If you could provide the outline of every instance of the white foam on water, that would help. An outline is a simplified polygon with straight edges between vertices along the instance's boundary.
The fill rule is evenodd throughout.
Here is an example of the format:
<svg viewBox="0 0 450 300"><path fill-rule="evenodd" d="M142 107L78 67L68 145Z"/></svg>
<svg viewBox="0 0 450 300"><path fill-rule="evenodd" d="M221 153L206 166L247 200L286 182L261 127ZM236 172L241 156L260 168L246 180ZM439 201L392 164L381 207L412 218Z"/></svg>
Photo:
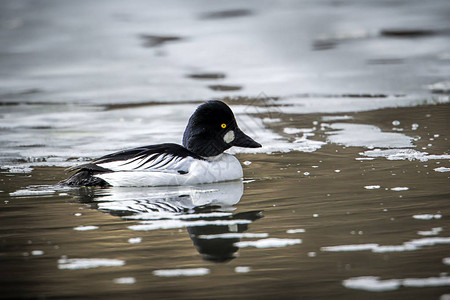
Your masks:
<svg viewBox="0 0 450 300"><path fill-rule="evenodd" d="M276 123L281 121L281 119L279 118L266 118L268 117L264 118L261 120L265 123Z"/></svg>
<svg viewBox="0 0 450 300"><path fill-rule="evenodd" d="M141 243L142 242L142 238L141 237L137 237L135 238L130 238L128 239L128 243L133 244Z"/></svg>
<svg viewBox="0 0 450 300"><path fill-rule="evenodd" d="M443 260L442 260L444 264L449 265L450 265L450 257L445 257L447 258L443 258Z"/></svg>
<svg viewBox="0 0 450 300"><path fill-rule="evenodd" d="M133 277L123 277L119 278L116 278L112 281L116 284L134 284L136 281L137 280Z"/></svg>
<svg viewBox="0 0 450 300"><path fill-rule="evenodd" d="M433 84L427 86L429 90L433 91L431 92L445 93L449 93L450 91L450 81L443 81L441 82L437 82Z"/></svg>
<svg viewBox="0 0 450 300"><path fill-rule="evenodd" d="M318 141L314 140L311 140L307 139L307 135L302 135L304 136L295 139L293 143L295 146L296 151L307 152L312 152L316 151L326 144L325 142Z"/></svg>
<svg viewBox="0 0 450 300"><path fill-rule="evenodd" d="M238 267L234 267L236 268L234 269L236 273L246 273L250 272L251 268L247 266L236 266Z"/></svg>
<svg viewBox="0 0 450 300"><path fill-rule="evenodd" d="M210 270L207 268L188 268L184 269L166 269L156 270L152 272L155 276L166 277L190 276L202 276L206 275L210 273Z"/></svg>
<svg viewBox="0 0 450 300"><path fill-rule="evenodd" d="M326 122L335 121L346 120L350 120L354 119L353 116L343 115L341 116L324 116L322 117L322 121Z"/></svg>
<svg viewBox="0 0 450 300"><path fill-rule="evenodd" d="M444 229L441 227L438 227L434 228L430 229L432 230L426 231L418 231L417 234L419 235L426 236L430 236L437 235Z"/></svg>
<svg viewBox="0 0 450 300"><path fill-rule="evenodd" d="M441 160L450 159L450 155L445 154L441 155L430 155L426 152L421 152L416 150L410 149L384 149L386 150L378 149L369 150L359 153L360 155L375 158L379 157L383 157L389 160L407 160L411 161L418 160L422 162L425 162L429 160Z"/></svg>
<svg viewBox="0 0 450 300"><path fill-rule="evenodd" d="M8 169L8 172L11 173L20 174L27 173L31 173L34 169L30 167L21 165L16 165L18 166L4 166L0 168L1 169Z"/></svg>
<svg viewBox="0 0 450 300"><path fill-rule="evenodd" d="M340 252L363 251L367 251L369 250L375 253L401 252L406 251L412 251L419 250L425 246L432 246L440 244L450 244L450 237L434 237L430 238L415 239L407 241L400 245L381 245L373 243L374 244L365 244L343 245L321 247L320 250L326 252Z"/></svg>
<svg viewBox="0 0 450 300"><path fill-rule="evenodd" d="M448 160L450 159L450 155L444 154L440 155L428 155L420 159L421 161L436 160Z"/></svg>
<svg viewBox="0 0 450 300"><path fill-rule="evenodd" d="M434 171L439 172L450 172L450 168L448 167L437 167L439 168L435 168Z"/></svg>
<svg viewBox="0 0 450 300"><path fill-rule="evenodd" d="M207 221L203 220L193 221L171 220L166 220L147 222L143 222L139 225L133 225L128 227L129 229L139 231L146 231L162 229L170 229L187 227L202 226L210 226L208 225L222 226L244 224L249 224L252 222L249 220L242 220L221 220Z"/></svg>
<svg viewBox="0 0 450 300"><path fill-rule="evenodd" d="M312 258L317 256L317 253L315 252L309 252L307 253L308 257L311 257Z"/></svg>
<svg viewBox="0 0 450 300"><path fill-rule="evenodd" d="M440 219L443 216L439 214L420 214L418 215L413 215L413 217L414 219L423 220Z"/></svg>
<svg viewBox="0 0 450 300"><path fill-rule="evenodd" d="M283 132L287 134L291 134L306 133L310 133L314 131L314 129L312 128L293 128L287 127L283 129Z"/></svg>
<svg viewBox="0 0 450 300"><path fill-rule="evenodd" d="M405 191L410 189L407 187L394 187L390 189L393 191Z"/></svg>
<svg viewBox="0 0 450 300"><path fill-rule="evenodd" d="M347 288L354 289L364 290L366 291L379 292L395 290L399 288L401 284L401 281L396 279L386 280L379 280L379 277L369 276L363 276L361 277L356 277L347 279L342 282L343 286Z"/></svg>
<svg viewBox="0 0 450 300"><path fill-rule="evenodd" d="M345 123L335 123L328 126L332 129L338 131L329 131L325 133L328 134L327 140L333 143L347 146L360 147L369 147L392 148L404 148L415 147L412 143L412 137L410 137L400 133L382 132L380 128L372 125Z"/></svg>
<svg viewBox="0 0 450 300"><path fill-rule="evenodd" d="M87 269L101 267L116 267L126 265L124 260L113 259L93 258L76 258L70 259L66 258L62 258L58 260L58 269L68 269L72 270L83 269Z"/></svg>
<svg viewBox="0 0 450 300"><path fill-rule="evenodd" d="M322 97L318 95L314 97L304 97L298 96L282 98L276 101L279 106L275 107L267 107L263 108L259 107L255 109L258 112L275 112L287 114L334 113L342 113L357 112L375 110L386 108L411 107L431 104L429 100L420 97L410 96L390 96L377 98L369 97L366 98L362 97L358 98L350 97ZM450 102L450 97L444 97L446 96L433 99L433 104L446 103Z"/></svg>
<svg viewBox="0 0 450 300"><path fill-rule="evenodd" d="M31 254L35 256L39 256L44 254L44 251L40 250L35 250L31 251Z"/></svg>
<svg viewBox="0 0 450 300"><path fill-rule="evenodd" d="M82 226L74 227L73 229L77 231L86 231L95 230L99 228L100 227L96 226L90 225L92 226Z"/></svg>
<svg viewBox="0 0 450 300"><path fill-rule="evenodd" d="M270 129L265 127L264 122L259 118L248 115L255 108L247 106L238 105L236 106L231 106L232 110L235 112L238 123L241 129L262 145L262 148L251 148L233 147L226 151L231 154L244 153L264 153L268 154L273 153L280 152L284 153L293 151L308 152L314 152L321 148L326 143L308 139L308 136L312 135L313 129L302 129L290 128L286 131L293 133L302 132L304 133L302 137L296 139L293 144L282 136ZM258 113L257 109L255 112Z"/></svg>
<svg viewBox="0 0 450 300"><path fill-rule="evenodd" d="M8 194L11 196L34 196L51 195L57 192L53 190L31 190L26 189L22 190L18 190Z"/></svg>
<svg viewBox="0 0 450 300"><path fill-rule="evenodd" d="M328 129L326 128L330 128L331 124L329 123L328 123L322 122L324 123L320 123L320 127L322 128L320 128L322 131Z"/></svg>
<svg viewBox="0 0 450 300"><path fill-rule="evenodd" d="M300 239L285 239L273 238L269 238L267 239L263 239L255 241L243 241L235 243L233 244L236 246L240 248L250 247L263 248L273 248L284 247L299 244L303 241Z"/></svg>
<svg viewBox="0 0 450 300"><path fill-rule="evenodd" d="M224 233L222 234L200 235L198 237L198 238L203 239L227 239L246 238L264 238L269 236L269 234L267 233Z"/></svg>
<svg viewBox="0 0 450 300"><path fill-rule="evenodd" d="M373 160L376 158L368 157L357 157L359 158L355 158L355 160L362 161L368 161Z"/></svg>
<svg viewBox="0 0 450 300"><path fill-rule="evenodd" d="M283 132L287 134L296 134L301 132L301 130L296 128L291 128L287 127L283 129Z"/></svg>
<svg viewBox="0 0 450 300"><path fill-rule="evenodd" d="M440 244L450 244L450 237L430 237L432 238L427 238L415 239L404 243L406 244L413 245L417 247L430 246L432 246Z"/></svg>
<svg viewBox="0 0 450 300"><path fill-rule="evenodd" d="M408 244L406 243L402 245L382 245L372 249L372 252L377 253L384 253L395 252L414 251L419 249L419 247L417 246L412 244Z"/></svg>
<svg viewBox="0 0 450 300"><path fill-rule="evenodd" d="M305 231L305 229L290 229L285 232L289 234L304 233Z"/></svg>
<svg viewBox="0 0 450 300"><path fill-rule="evenodd" d="M355 244L353 245L343 245L333 246L321 247L320 249L321 251L332 252L346 252L359 251L372 250L380 246L378 245L380 244Z"/></svg>
<svg viewBox="0 0 450 300"><path fill-rule="evenodd" d="M440 277L418 278L410 278L402 279L402 285L405 287L430 287L445 286L449 286L450 284L450 277L446 276L442 276Z"/></svg>
<svg viewBox="0 0 450 300"><path fill-rule="evenodd" d="M382 186L378 185L371 185L367 186L364 186L364 188L370 190L374 189L378 189Z"/></svg>
<svg viewBox="0 0 450 300"><path fill-rule="evenodd" d="M439 237L435 237L433 238L427 238L417 239L405 242L401 245L385 246L380 246L372 250L373 252L378 253L394 252L413 251L418 250L422 247L427 246L432 246L440 244L450 244L450 238L446 237L441 238Z"/></svg>
<svg viewBox="0 0 450 300"><path fill-rule="evenodd" d="M429 287L446 286L450 285L450 277L447 276L420 278L390 279L380 280L379 277L371 276L364 276L360 277L356 277L347 279L341 283L347 288L369 291L376 292L390 291L395 290L401 287Z"/></svg>

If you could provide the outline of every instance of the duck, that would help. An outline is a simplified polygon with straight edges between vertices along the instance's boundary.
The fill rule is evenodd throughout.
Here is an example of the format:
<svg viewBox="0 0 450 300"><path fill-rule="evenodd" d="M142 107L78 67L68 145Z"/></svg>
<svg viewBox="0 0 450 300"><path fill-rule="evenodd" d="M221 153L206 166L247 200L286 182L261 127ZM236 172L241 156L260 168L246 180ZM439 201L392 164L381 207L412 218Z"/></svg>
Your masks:
<svg viewBox="0 0 450 300"><path fill-rule="evenodd" d="M263 146L241 131L230 107L222 101L212 100L199 105L189 119L182 138L182 145L171 143L167 143L145 146L124 150L106 155L87 163L67 169L73 174L59 183L62 185L71 186L98 186L102 187L115 186L164 186L204 184L242 179L243 175L242 167L238 159L234 156L223 152L232 147L258 148Z"/></svg>

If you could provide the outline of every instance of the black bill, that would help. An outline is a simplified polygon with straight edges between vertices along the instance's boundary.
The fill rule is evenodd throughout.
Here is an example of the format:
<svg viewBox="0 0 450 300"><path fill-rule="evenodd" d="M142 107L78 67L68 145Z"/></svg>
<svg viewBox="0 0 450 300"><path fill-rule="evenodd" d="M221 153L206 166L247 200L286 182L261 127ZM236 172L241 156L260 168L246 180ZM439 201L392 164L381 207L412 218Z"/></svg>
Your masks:
<svg viewBox="0 0 450 300"><path fill-rule="evenodd" d="M237 128L235 132L235 139L231 143L232 146L244 147L251 148L257 148L262 147L262 145L255 141L244 133L238 128Z"/></svg>

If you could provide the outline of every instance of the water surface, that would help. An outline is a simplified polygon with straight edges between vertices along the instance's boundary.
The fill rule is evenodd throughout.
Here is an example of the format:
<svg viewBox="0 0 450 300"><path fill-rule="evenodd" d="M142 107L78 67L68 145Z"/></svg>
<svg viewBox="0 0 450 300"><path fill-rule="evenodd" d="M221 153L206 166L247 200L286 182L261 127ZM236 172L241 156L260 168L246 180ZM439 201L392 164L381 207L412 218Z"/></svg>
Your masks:
<svg viewBox="0 0 450 300"><path fill-rule="evenodd" d="M0 223L1 298L30 298L257 299L447 299L450 294L449 216L450 116L448 81L450 74L448 3L437 1L360 2L340 1L245 2L173 1L161 3L105 1L45 1L3 1L0 12ZM197 105L214 97L230 104L242 129L263 145L261 149L229 149L241 162L245 173L242 181L183 187L99 188L64 188L56 184L67 176L65 168L111 152L142 145L166 142L180 143L185 124Z"/></svg>

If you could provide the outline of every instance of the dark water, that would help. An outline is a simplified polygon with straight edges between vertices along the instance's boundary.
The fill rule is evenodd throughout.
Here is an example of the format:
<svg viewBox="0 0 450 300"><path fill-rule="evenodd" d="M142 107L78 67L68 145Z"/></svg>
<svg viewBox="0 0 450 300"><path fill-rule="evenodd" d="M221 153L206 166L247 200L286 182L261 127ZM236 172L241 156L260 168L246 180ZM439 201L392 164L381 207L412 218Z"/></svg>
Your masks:
<svg viewBox="0 0 450 300"><path fill-rule="evenodd" d="M450 129L449 81L450 69L448 1L430 1L256 1L242 2L182 1L155 2L133 1L2 1L0 9L0 298L147 299L450 299L449 211ZM230 104L241 127L264 147L253 152L232 148L244 167L244 181L185 187L101 188L67 189L56 184L67 176L65 168L116 150L161 142L180 142L187 119L198 104L214 97Z"/></svg>

